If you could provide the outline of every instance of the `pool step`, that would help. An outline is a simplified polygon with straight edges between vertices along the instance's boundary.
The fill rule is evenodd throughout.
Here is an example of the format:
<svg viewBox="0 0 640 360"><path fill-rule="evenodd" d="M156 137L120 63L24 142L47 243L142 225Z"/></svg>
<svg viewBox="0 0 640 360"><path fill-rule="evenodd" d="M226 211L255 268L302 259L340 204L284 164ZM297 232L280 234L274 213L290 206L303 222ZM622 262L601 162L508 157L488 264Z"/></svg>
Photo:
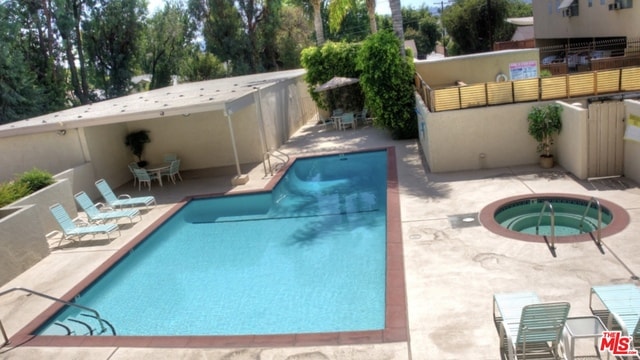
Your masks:
<svg viewBox="0 0 640 360"><path fill-rule="evenodd" d="M560 212L562 213L555 213L555 226L560 227L559 226L576 229L576 233L580 233L580 222L583 221L583 232L591 232L597 230L597 220L586 216L582 221L582 216L578 214L568 213ZM524 229L535 228L538 224L539 218L540 220L540 226L546 227L550 226L550 214L543 214L541 220L540 218L540 214L529 213L531 214L524 214L513 217L507 222L502 224L501 225L510 230L520 232Z"/></svg>
<svg viewBox="0 0 640 360"><path fill-rule="evenodd" d="M103 319L102 320L103 326L100 326L99 320L94 316L90 314L80 313L83 318L71 317L66 318L64 321L54 323L62 333L48 334L47 335L83 336L104 335L116 335L115 329L113 327L110 323Z"/></svg>

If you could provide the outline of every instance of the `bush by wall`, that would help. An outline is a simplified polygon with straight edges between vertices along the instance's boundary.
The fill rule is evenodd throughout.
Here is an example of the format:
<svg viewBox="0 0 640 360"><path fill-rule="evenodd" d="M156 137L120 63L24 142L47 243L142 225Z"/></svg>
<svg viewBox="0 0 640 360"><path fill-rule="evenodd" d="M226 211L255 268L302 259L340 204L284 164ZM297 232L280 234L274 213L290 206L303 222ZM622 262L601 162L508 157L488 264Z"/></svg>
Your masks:
<svg viewBox="0 0 640 360"><path fill-rule="evenodd" d="M416 138L418 134L415 98L413 80L415 72L415 68L411 57L402 58L399 51L400 41L390 30L384 30L368 37L364 42L357 58L357 68L361 71L360 82L365 95L365 104L374 117L374 124L390 130L393 137L399 139Z"/></svg>
<svg viewBox="0 0 640 360"><path fill-rule="evenodd" d="M415 138L418 134L413 80L415 71L411 56L403 59L400 54L400 42L391 31L380 31L370 36L361 44L333 43L329 42L321 47L311 47L304 50L301 55L301 63L307 71L305 79L308 85L309 92L319 108L329 110L339 107L349 111L358 111L365 106L374 119L374 125L388 129L395 139ZM320 93L314 91L315 87L329 80L335 76L360 79L359 85L352 85Z"/></svg>
<svg viewBox="0 0 640 360"><path fill-rule="evenodd" d="M55 181L51 173L37 169L33 169L18 176L16 180L6 183L0 184L0 207L3 207L14 202L51 184Z"/></svg>

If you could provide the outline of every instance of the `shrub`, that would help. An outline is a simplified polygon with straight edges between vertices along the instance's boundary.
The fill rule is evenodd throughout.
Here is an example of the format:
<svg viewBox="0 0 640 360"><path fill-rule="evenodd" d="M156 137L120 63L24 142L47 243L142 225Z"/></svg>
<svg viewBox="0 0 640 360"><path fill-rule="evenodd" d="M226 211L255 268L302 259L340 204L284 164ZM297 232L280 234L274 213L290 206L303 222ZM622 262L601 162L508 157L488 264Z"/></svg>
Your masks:
<svg viewBox="0 0 640 360"><path fill-rule="evenodd" d="M400 43L397 37L390 31L383 30L367 38L364 42L357 58L358 68L361 72L360 82L365 95L367 107L374 117L374 124L389 130L394 138L401 139L416 138L418 134L415 98L415 91L413 82L415 71L412 58L402 58L399 51Z"/></svg>
<svg viewBox="0 0 640 360"><path fill-rule="evenodd" d="M38 169L34 169L20 175L17 180L4 183L0 183L0 207L3 207L12 203L22 198L51 184L55 181L50 173Z"/></svg>
<svg viewBox="0 0 640 360"><path fill-rule="evenodd" d="M54 183L53 176L48 172L35 168L22 174L17 181L18 183L26 185L31 193L35 192L45 187Z"/></svg>
<svg viewBox="0 0 640 360"><path fill-rule="evenodd" d="M30 192L27 184L13 181L12 182L4 183L0 184L0 207L3 207L16 201L21 198L26 196L30 194Z"/></svg>

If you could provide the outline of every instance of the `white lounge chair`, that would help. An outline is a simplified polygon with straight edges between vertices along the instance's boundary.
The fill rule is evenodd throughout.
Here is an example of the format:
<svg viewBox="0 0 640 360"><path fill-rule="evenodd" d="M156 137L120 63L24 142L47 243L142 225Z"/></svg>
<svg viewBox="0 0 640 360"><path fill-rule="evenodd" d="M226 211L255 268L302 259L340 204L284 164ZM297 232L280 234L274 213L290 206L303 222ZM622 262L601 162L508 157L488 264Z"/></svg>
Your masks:
<svg viewBox="0 0 640 360"><path fill-rule="evenodd" d="M116 220L126 218L132 223L134 218L138 216L141 220L141 215L138 209L127 209L117 210L111 209L101 203L94 203L85 192L80 192L74 195L76 201L81 208L82 208L90 222L95 223L104 223L111 220ZM110 209L107 211L101 211L101 209Z"/></svg>
<svg viewBox="0 0 640 360"><path fill-rule="evenodd" d="M80 241L84 236L106 235L109 240L111 240L111 234L117 231L118 237L120 233L118 225L113 223L107 224L90 225L85 223L79 224L71 218L62 205L57 203L49 207L50 211L62 229L62 236L58 245L58 247L63 240Z"/></svg>
<svg viewBox="0 0 640 360"><path fill-rule="evenodd" d="M113 192L111 188L108 184L105 179L101 179L97 181L96 180L95 184L108 206L109 206L115 209L120 208L127 207L131 207L144 206L148 208L152 205L156 205L156 199L152 196L132 197L128 194L123 194L116 196Z"/></svg>
<svg viewBox="0 0 640 360"><path fill-rule="evenodd" d="M503 319L499 324L500 350L502 359L536 359L540 358L551 359L561 359L558 347L571 305L566 302L554 302L552 303L540 303L523 306L519 319Z"/></svg>

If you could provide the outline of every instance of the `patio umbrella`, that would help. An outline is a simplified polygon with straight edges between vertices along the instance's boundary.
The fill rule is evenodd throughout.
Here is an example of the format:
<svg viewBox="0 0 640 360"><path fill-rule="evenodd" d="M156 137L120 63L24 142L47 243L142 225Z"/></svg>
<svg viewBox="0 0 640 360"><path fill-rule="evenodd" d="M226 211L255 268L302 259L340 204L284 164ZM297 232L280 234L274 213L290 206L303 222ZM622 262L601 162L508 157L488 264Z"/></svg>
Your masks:
<svg viewBox="0 0 640 360"><path fill-rule="evenodd" d="M323 84L316 87L315 90L316 92L320 92L329 90L349 85L359 82L359 78L332 77L332 79Z"/></svg>

